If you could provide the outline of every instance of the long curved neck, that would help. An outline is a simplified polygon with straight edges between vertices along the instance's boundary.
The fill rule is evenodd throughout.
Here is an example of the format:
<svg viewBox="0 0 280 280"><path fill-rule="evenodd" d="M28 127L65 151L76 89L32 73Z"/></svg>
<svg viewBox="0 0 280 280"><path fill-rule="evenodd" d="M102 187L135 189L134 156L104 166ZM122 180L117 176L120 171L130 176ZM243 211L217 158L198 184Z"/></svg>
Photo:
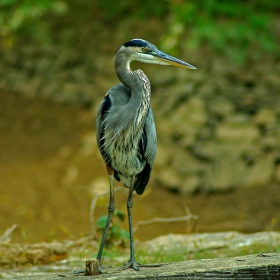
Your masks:
<svg viewBox="0 0 280 280"><path fill-rule="evenodd" d="M116 53L115 58L115 70L118 77L121 82L131 90L131 92L141 93L138 91L141 90L141 89L134 72L131 70L130 66L130 62L128 58L125 54L121 53Z"/></svg>
<svg viewBox="0 0 280 280"><path fill-rule="evenodd" d="M130 62L126 55L121 53L116 53L115 60L115 67L116 73L120 81L127 87L131 90L131 96L130 100L127 105L127 110L131 111L131 116L133 120L137 126L141 123L145 117L150 105L150 98L151 94L150 87L150 83L147 77L142 70L131 71L130 66Z"/></svg>

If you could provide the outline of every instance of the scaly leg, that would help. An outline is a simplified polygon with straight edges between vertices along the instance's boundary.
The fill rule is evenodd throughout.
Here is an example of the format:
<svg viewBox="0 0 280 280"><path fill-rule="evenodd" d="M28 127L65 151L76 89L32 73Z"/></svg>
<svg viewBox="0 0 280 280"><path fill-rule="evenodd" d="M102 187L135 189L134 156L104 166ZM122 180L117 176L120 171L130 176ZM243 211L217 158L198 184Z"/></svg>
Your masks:
<svg viewBox="0 0 280 280"><path fill-rule="evenodd" d="M134 243L133 238L132 219L132 215L133 197L133 189L135 180L135 176L132 176L131 181L129 192L129 195L127 201L127 207L129 224L130 242L130 257L129 261L120 269L122 270L126 269L132 266L134 270L137 270L138 272L139 268L137 266L138 263L136 262L134 254Z"/></svg>
<svg viewBox="0 0 280 280"><path fill-rule="evenodd" d="M108 230L109 227L113 216L115 211L114 191L114 187L113 185L114 179L114 175L112 174L110 174L110 200L108 208L108 213L109 213L106 224L103 234L99 250L97 257L97 261L98 259L100 264L99 271L101 274L101 261L102 253L106 238Z"/></svg>

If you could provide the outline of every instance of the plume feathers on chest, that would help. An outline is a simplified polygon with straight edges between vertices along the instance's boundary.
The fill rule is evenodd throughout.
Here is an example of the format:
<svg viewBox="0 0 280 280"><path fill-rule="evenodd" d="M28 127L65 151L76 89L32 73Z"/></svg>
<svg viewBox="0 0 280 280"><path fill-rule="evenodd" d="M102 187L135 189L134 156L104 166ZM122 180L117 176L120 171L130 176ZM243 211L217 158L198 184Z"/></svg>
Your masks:
<svg viewBox="0 0 280 280"><path fill-rule="evenodd" d="M111 105L104 120L103 126L104 148L111 149L121 144L124 147L133 145L137 146L140 139L147 114L150 107L150 84L148 79L144 73L140 70L137 70L133 73L137 92L134 92L122 84L119 84L114 87L108 92L108 96L110 99Z"/></svg>

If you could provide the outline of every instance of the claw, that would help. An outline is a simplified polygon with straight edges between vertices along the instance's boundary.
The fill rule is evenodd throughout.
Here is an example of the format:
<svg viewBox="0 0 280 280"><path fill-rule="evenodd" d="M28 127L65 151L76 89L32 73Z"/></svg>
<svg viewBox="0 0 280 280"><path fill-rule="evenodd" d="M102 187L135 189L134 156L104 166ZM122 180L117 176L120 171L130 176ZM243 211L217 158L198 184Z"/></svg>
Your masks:
<svg viewBox="0 0 280 280"><path fill-rule="evenodd" d="M130 267L132 267L134 270L139 271L139 267L136 265L142 265L139 263L137 263L135 259L131 260L131 259L126 263L125 263L123 267L120 268L120 270L124 270Z"/></svg>

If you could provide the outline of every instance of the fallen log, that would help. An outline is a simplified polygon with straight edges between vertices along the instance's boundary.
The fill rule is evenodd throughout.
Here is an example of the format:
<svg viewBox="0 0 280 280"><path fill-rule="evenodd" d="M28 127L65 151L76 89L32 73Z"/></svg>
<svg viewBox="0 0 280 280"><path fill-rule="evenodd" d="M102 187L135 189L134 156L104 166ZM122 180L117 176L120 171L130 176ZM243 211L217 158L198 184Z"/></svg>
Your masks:
<svg viewBox="0 0 280 280"><path fill-rule="evenodd" d="M68 250L66 246L59 242L54 241L50 243L45 242L34 244L28 244L0 243L0 267L14 267L19 265L38 264L45 264L64 259L68 256Z"/></svg>
<svg viewBox="0 0 280 280"><path fill-rule="evenodd" d="M116 279L121 280L136 279L157 280L162 279L179 280L177 279L200 280L208 279L221 280L223 279L232 280L240 279L245 280L271 280L280 279L280 253L269 253L265 254L259 254L235 257L231 258L222 258L195 260L177 262L146 265L140 266L140 271L135 271L132 269L121 271L117 268L103 268L103 274L95 276L88 276L88 278L84 278L84 274L80 274L76 275L72 273L47 273L42 275L14 277L10 278L14 280L18 279L35 280L60 280L65 279L69 280L86 279Z"/></svg>

